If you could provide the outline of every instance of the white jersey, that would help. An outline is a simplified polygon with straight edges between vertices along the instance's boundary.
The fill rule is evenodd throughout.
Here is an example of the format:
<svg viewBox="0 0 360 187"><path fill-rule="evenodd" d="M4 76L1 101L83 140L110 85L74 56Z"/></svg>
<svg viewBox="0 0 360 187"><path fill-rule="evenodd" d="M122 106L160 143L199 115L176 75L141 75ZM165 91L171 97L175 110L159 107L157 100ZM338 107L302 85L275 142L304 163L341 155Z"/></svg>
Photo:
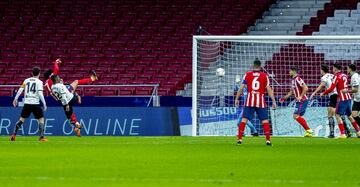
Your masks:
<svg viewBox="0 0 360 187"><path fill-rule="evenodd" d="M334 78L334 75L329 73L327 73L321 77L321 82L325 83L325 86L326 90L330 88ZM337 92L336 87L330 94L329 92L329 96L336 94L337 94Z"/></svg>
<svg viewBox="0 0 360 187"><path fill-rule="evenodd" d="M24 80L23 85L22 83L21 87L24 88L24 104L27 104L36 105L40 104L40 100L39 93L42 92L43 92L43 82L37 78L33 77L32 77Z"/></svg>
<svg viewBox="0 0 360 187"><path fill-rule="evenodd" d="M74 96L66 87L65 85L61 83L56 83L58 84L53 84L51 90L52 88L52 92L57 99L61 101L62 105L67 105L71 101Z"/></svg>
<svg viewBox="0 0 360 187"><path fill-rule="evenodd" d="M358 92L353 94L353 97L354 101L359 102L360 102L360 77L358 73L354 73L351 77L351 87L358 87Z"/></svg>

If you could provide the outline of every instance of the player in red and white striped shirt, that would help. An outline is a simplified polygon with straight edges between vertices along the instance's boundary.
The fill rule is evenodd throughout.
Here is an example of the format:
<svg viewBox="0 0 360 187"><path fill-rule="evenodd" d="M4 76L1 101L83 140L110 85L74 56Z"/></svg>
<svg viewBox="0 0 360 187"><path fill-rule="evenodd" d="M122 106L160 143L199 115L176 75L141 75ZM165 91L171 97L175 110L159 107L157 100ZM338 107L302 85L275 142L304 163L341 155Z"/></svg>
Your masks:
<svg viewBox="0 0 360 187"><path fill-rule="evenodd" d="M358 135L360 135L359 126L351 115L352 113L352 99L350 93L347 92L348 87L349 88L347 75L341 72L342 68L343 67L339 64L334 64L333 67L333 71L335 75L332 84L328 90L324 91L321 95L322 96L331 93L336 87L338 94L338 99L339 101L336 108L336 118L339 126L340 132L341 133L340 138L348 138L345 134L345 130L344 123L341 117L341 116L346 115L352 124Z"/></svg>
<svg viewBox="0 0 360 187"><path fill-rule="evenodd" d="M44 72L45 82L45 87L48 94L52 96L56 101L57 99L53 94L51 91L51 88L53 84L52 80L50 78L51 75L59 75L59 64L63 63L62 62L60 59L56 59L54 63L54 66L53 70L48 70Z"/></svg>
<svg viewBox="0 0 360 187"><path fill-rule="evenodd" d="M245 129L246 123L253 118L254 113L256 112L263 125L265 136L266 134L266 145L271 146L270 137L270 126L268 118L268 112L266 108L265 94L266 90L273 102L272 101L273 108L276 108L276 101L273 92L273 90L270 85L268 75L260 71L261 69L261 63L259 60L255 60L253 66L253 71L250 71L245 74L241 85L236 96L235 102L235 106L238 107L239 105L239 99L243 92L246 85L248 91L246 101L244 106L242 119L239 125L238 134L238 144L242 144L242 139L243 133Z"/></svg>
<svg viewBox="0 0 360 187"><path fill-rule="evenodd" d="M308 92L308 88L307 86L301 77L298 75L296 67L291 67L289 73L289 75L293 78L291 88L287 95L280 99L280 103L282 103L287 99L293 95L295 96L296 102L296 109L294 113L293 117L305 130L305 137L312 137L313 132L309 127L304 117L302 116L305 114L309 101L307 96L306 95L307 90Z"/></svg>

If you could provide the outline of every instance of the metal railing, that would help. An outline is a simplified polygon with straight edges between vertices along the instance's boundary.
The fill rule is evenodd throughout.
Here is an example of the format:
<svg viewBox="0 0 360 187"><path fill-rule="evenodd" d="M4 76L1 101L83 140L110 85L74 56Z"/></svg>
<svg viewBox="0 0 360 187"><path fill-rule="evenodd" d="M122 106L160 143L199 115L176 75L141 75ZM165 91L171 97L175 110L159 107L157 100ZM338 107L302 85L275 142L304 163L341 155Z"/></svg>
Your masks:
<svg viewBox="0 0 360 187"><path fill-rule="evenodd" d="M160 99L158 95L158 90L159 84L113 84L111 85L79 85L77 89L78 91L79 89L84 92L84 88L88 88L88 87L92 88L107 87L153 87L153 89L151 93L151 95L133 95L130 97L150 97L149 102L148 100L147 106L148 108L151 104L152 102L153 106L158 107L160 106ZM0 89L2 88L17 88L21 86L19 85L0 85ZM121 98L121 95L113 95L116 96L120 96ZM129 95L126 95L126 97L129 97ZM13 90L16 91L15 89Z"/></svg>

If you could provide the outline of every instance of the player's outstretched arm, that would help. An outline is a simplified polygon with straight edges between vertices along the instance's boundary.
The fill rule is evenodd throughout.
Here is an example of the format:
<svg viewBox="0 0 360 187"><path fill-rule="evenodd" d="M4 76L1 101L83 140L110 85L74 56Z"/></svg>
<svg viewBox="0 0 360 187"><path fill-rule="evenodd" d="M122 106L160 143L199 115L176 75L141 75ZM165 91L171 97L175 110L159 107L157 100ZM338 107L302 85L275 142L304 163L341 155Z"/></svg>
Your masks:
<svg viewBox="0 0 360 187"><path fill-rule="evenodd" d="M347 90L346 89L342 90L342 93L357 93L359 89L359 86L353 86L351 89Z"/></svg>
<svg viewBox="0 0 360 187"><path fill-rule="evenodd" d="M243 96L243 93L245 86L244 84L241 84L236 96L235 102L235 106L238 107L239 107L239 99L242 94Z"/></svg>
<svg viewBox="0 0 360 187"><path fill-rule="evenodd" d="M325 87L325 83L323 82L321 82L321 83L313 93L311 94L310 99L312 100L315 95L324 87Z"/></svg>
<svg viewBox="0 0 360 187"><path fill-rule="evenodd" d="M287 95L283 96L285 97L279 99L279 102L282 103L286 100L293 95L293 91L291 88Z"/></svg>
<svg viewBox="0 0 360 187"><path fill-rule="evenodd" d="M53 73L54 75L58 75L59 73L59 64L60 64L63 62L59 59L58 59L54 62L54 66Z"/></svg>
<svg viewBox="0 0 360 187"><path fill-rule="evenodd" d="M319 95L321 96L326 95L330 93L335 89L337 82L336 78L335 78L329 89L325 90L324 92Z"/></svg>
<svg viewBox="0 0 360 187"><path fill-rule="evenodd" d="M44 98L43 91L39 91L39 97L41 101L43 104L43 110L44 112L48 109L47 108L46 102Z"/></svg>
<svg viewBox="0 0 360 187"><path fill-rule="evenodd" d="M23 87L24 83L19 89L17 92L17 93L13 101L13 105L15 108L18 104L18 99L22 93L24 89L24 85Z"/></svg>
<svg viewBox="0 0 360 187"><path fill-rule="evenodd" d="M271 86L267 86L267 91L269 95L272 100L272 108L275 109L277 108L275 107L277 107L275 98L273 90Z"/></svg>

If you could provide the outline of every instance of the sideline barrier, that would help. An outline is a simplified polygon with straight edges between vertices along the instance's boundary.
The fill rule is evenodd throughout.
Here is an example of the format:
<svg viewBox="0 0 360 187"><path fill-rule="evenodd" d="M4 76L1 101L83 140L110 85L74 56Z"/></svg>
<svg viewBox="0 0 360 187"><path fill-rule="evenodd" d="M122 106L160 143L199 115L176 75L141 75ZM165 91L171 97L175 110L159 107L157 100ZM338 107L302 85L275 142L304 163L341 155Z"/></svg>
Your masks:
<svg viewBox="0 0 360 187"><path fill-rule="evenodd" d="M177 109L168 107L101 107L75 107L74 110L78 120L83 124L82 135L85 136L169 136L180 135ZM49 107L47 111L44 113L46 121L46 135L64 136L73 134L72 129L67 121L62 107ZM10 135L14 128L15 124L18 120L21 112L22 107L0 107L0 135ZM23 124L23 128L19 130L18 135L37 135L38 131L38 125L36 120L31 117Z"/></svg>

